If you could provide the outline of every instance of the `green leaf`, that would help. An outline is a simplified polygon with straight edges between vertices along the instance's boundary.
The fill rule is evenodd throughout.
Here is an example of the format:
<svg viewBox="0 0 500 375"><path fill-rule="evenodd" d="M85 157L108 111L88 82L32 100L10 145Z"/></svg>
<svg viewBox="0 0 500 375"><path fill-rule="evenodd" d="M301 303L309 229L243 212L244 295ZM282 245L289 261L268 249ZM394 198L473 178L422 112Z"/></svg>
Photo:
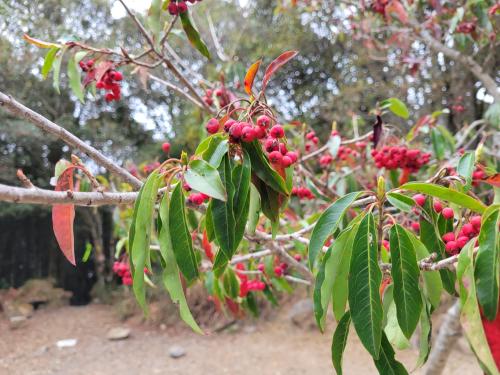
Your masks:
<svg viewBox="0 0 500 375"><path fill-rule="evenodd" d="M438 160L442 160L443 159L445 155L444 142L445 142L444 138L440 132L435 128L431 128L431 139L435 155Z"/></svg>
<svg viewBox="0 0 500 375"><path fill-rule="evenodd" d="M227 194L227 201L223 202L219 200L212 200L210 204L215 236L221 249L217 252L213 267L217 271L222 271L225 267L227 263L232 257L237 246L235 239L235 231L236 223L233 210L234 186L232 180L230 161L229 157L226 153L219 168L219 173Z"/></svg>
<svg viewBox="0 0 500 375"><path fill-rule="evenodd" d="M211 165L215 168L218 168L221 162L223 157L228 151L228 139L218 138L213 138L210 142L207 149L202 153L203 159L207 161Z"/></svg>
<svg viewBox="0 0 500 375"><path fill-rule="evenodd" d="M191 44L204 56L209 59L211 58L210 53L207 47L201 38L199 33L193 23L191 19L188 10L187 12L181 13L180 16L183 28Z"/></svg>
<svg viewBox="0 0 500 375"><path fill-rule="evenodd" d="M386 196L388 201L395 207L405 212L411 212L412 209L415 204L415 201L411 198L401 194L392 192L388 192Z"/></svg>
<svg viewBox="0 0 500 375"><path fill-rule="evenodd" d="M421 367L427 360L429 356L431 348L432 324L430 310L428 303L422 310L421 314L420 323L419 349L419 356L416 363L414 370L412 372Z"/></svg>
<svg viewBox="0 0 500 375"><path fill-rule="evenodd" d="M242 146L248 153L250 157L253 172L267 185L277 192L287 196L289 195L289 191L283 178L273 169L269 163L266 155L265 155L259 142L256 140L250 143L243 143Z"/></svg>
<svg viewBox="0 0 500 375"><path fill-rule="evenodd" d="M357 227L353 227L345 230L338 236L323 257L316 277L313 297L315 317L320 330L323 332L327 312L329 303L332 298L332 292L334 303L338 299L343 300L343 303L337 302L342 306L335 315L339 319L344 315L347 298L347 289L348 272L352 249L352 243ZM337 291L333 291L335 283L337 281Z"/></svg>
<svg viewBox="0 0 500 375"><path fill-rule="evenodd" d="M51 70L57 53L60 49L59 47L52 47L47 53L44 60L44 63L41 70L43 78L46 79L48 75Z"/></svg>
<svg viewBox="0 0 500 375"><path fill-rule="evenodd" d="M425 295L429 301L434 311L438 307L439 307L443 285L438 271L427 271L422 273L424 285L423 291ZM425 246L416 236L409 232L407 232L413 244L418 260L421 260L425 258L429 257L430 253Z"/></svg>
<svg viewBox="0 0 500 375"><path fill-rule="evenodd" d="M60 53L56 55L56 56L53 63L53 86L59 95L60 93L59 85L60 77L60 70L63 56L67 49L66 45L65 47L62 48Z"/></svg>
<svg viewBox="0 0 500 375"><path fill-rule="evenodd" d="M147 309L145 296L144 273L144 268L149 262L152 224L156 199L161 179L156 169L150 174L140 190L138 198L135 203L133 216L131 226L129 230L129 243L132 277L133 275L133 287L134 293L139 304L146 313Z"/></svg>
<svg viewBox="0 0 500 375"><path fill-rule="evenodd" d="M383 298L383 304L385 316L385 324L384 331L390 343L396 347L396 349L401 350L407 349L411 347L409 340L405 336L398 323L397 313L397 309L394 300L393 290L395 285L391 284L386 287Z"/></svg>
<svg viewBox="0 0 500 375"><path fill-rule="evenodd" d="M477 297L485 316L488 320L492 321L497 317L499 294L499 279L500 275L499 266L500 240L499 230L500 216L500 205L492 205L486 210L482 218L481 229L479 235L479 249L477 255L475 267L475 273L477 293Z"/></svg>
<svg viewBox="0 0 500 375"><path fill-rule="evenodd" d="M349 311L347 311L340 320L337 326L333 336L331 349L332 361L334 367L337 375L342 375L342 361L343 353L346 347L350 324L351 322L351 316Z"/></svg>
<svg viewBox="0 0 500 375"><path fill-rule="evenodd" d="M232 180L234 187L233 210L236 224L235 225L235 247L237 247L243 238L244 233L248 218L250 203L250 190L251 168L251 163L248 154L243 149L243 155L242 162L232 169Z"/></svg>
<svg viewBox="0 0 500 375"><path fill-rule="evenodd" d="M461 176L466 180L465 191L468 191L471 187L472 178L472 174L474 170L475 157L474 152L470 151L464 153L460 159L458 165L457 169L457 173Z"/></svg>
<svg viewBox="0 0 500 375"><path fill-rule="evenodd" d="M420 271L417 262L416 253L411 240L406 231L402 226L396 224L391 227L390 234L390 243L392 266L391 271L394 287L394 301L396 306L398 323L405 336L409 339L412 335L418 323L422 306L422 300L420 294L419 281Z"/></svg>
<svg viewBox="0 0 500 375"><path fill-rule="evenodd" d="M197 333L203 334L203 332L196 322L191 313L184 293L179 273L179 269L177 265L172 244L172 239L170 235L169 214L169 198L168 194L164 194L160 205L159 214L162 225L158 236L160 247L160 251L165 262L165 266L162 277L164 285L169 294L172 301L179 306L179 310L182 320L192 328Z"/></svg>
<svg viewBox="0 0 500 375"><path fill-rule="evenodd" d="M377 236L373 213L368 213L360 224L354 240L348 281L349 285L348 300L354 326L361 341L370 354L375 358L379 358L382 333L382 326L383 312L379 289L381 284L382 274L378 265Z"/></svg>
<svg viewBox="0 0 500 375"><path fill-rule="evenodd" d="M173 239L172 244L175 257L178 267L188 282L191 282L199 276L198 267L192 243L191 235L188 229L185 208L184 196L182 192L182 187L180 183L178 183L172 193L169 211L169 229L171 238Z"/></svg>
<svg viewBox="0 0 500 375"><path fill-rule="evenodd" d="M188 168L184 176L187 183L194 189L209 196L222 201L226 201L227 197L227 194L220 178L218 171L212 166L204 160L196 159L198 160L193 160L189 163Z"/></svg>
<svg viewBox="0 0 500 375"><path fill-rule="evenodd" d="M387 375L404 375L408 373L402 364L395 359L395 353L384 332L381 339L380 355L378 358L374 358L374 362L380 374Z"/></svg>
<svg viewBox="0 0 500 375"><path fill-rule="evenodd" d="M409 112L405 104L400 100L396 98L389 98L381 102L381 107L384 109L388 109L394 114L402 118L407 119L409 118Z"/></svg>
<svg viewBox="0 0 500 375"><path fill-rule="evenodd" d="M67 67L67 71L69 82L70 87L73 92L78 99L83 103L84 101L84 95L83 86L81 82L81 72L78 66L78 64L82 58L86 55L86 52L82 51L76 53L73 58L69 59Z"/></svg>
<svg viewBox="0 0 500 375"><path fill-rule="evenodd" d="M429 183L417 182L410 182L401 186L400 189L414 191L430 195L450 202L479 213L483 213L486 208L483 203L467 195L452 189L438 185Z"/></svg>
<svg viewBox="0 0 500 375"><path fill-rule="evenodd" d="M251 182L250 187L250 194L249 215L249 219L247 225L247 230L249 234L255 234L256 228L259 220L260 214L260 196L258 191L256 187Z"/></svg>
<svg viewBox="0 0 500 375"><path fill-rule="evenodd" d="M473 253L474 249L474 240L472 240L463 247L459 256L457 267L457 276L458 280L461 309L460 321L468 341L484 370L491 374L498 374L498 370L488 344L484 331L479 306L476 297L476 285L474 279Z"/></svg>
<svg viewBox="0 0 500 375"><path fill-rule="evenodd" d="M361 195L361 192L352 192L338 199L324 211L318 220L312 232L310 240L308 262L310 270L312 269L315 261L323 246L328 237L332 235L337 228L349 206Z"/></svg>
<svg viewBox="0 0 500 375"><path fill-rule="evenodd" d="M223 280L223 285L227 296L232 299L237 299L239 295L239 282L237 277L235 273L231 268L227 268L224 273Z"/></svg>
<svg viewBox="0 0 500 375"><path fill-rule="evenodd" d="M280 205L284 196L281 195L263 182L263 181L258 178L253 178L253 181L259 193L260 197L261 209L265 216L269 218L274 230L279 224Z"/></svg>

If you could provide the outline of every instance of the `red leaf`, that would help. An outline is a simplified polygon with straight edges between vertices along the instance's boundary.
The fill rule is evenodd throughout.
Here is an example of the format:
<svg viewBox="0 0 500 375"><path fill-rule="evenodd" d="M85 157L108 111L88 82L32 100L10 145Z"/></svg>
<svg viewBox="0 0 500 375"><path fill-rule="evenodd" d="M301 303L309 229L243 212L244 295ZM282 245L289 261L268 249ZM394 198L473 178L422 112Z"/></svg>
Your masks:
<svg viewBox="0 0 500 375"><path fill-rule="evenodd" d="M244 88L246 92L248 95L252 95L252 89L255 77L259 69L262 60L259 59L259 60L252 64L248 70L245 76L244 81Z"/></svg>
<svg viewBox="0 0 500 375"><path fill-rule="evenodd" d="M213 263L214 259L214 255L212 249L211 243L209 242L206 230L204 230L203 233L203 238L202 242L203 248L207 257L209 258L212 263Z"/></svg>
<svg viewBox="0 0 500 375"><path fill-rule="evenodd" d="M288 51L283 53L279 56L273 61L271 63L266 69L262 85L262 91L264 91L272 75L291 59L295 57L298 53L298 51Z"/></svg>
<svg viewBox="0 0 500 375"><path fill-rule="evenodd" d="M493 175L486 178L487 179L482 180L482 182L489 184L493 186L498 187L500 188L500 173L497 173Z"/></svg>
<svg viewBox="0 0 500 375"><path fill-rule="evenodd" d="M61 250L71 264L76 265L74 250L74 242L73 225L75 213L74 205L70 204L54 204L52 210L52 221L54 233ZM75 167L71 166L64 171L59 177L55 189L57 191L73 191L73 171Z"/></svg>
<svg viewBox="0 0 500 375"><path fill-rule="evenodd" d="M111 61L104 61L101 63L94 69L95 73L95 77L96 81L100 81L103 77L105 73L114 67L114 63Z"/></svg>

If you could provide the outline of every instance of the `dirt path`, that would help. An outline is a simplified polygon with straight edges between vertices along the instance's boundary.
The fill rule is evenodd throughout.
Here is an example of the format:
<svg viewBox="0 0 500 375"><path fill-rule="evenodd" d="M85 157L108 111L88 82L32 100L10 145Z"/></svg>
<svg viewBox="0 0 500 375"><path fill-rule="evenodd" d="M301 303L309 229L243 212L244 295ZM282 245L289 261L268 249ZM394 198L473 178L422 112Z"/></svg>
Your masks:
<svg viewBox="0 0 500 375"><path fill-rule="evenodd" d="M330 334L322 335L314 330L301 329L278 317L269 322L247 323L236 332L229 332L200 337L184 329L170 330L149 329L142 326L132 326L132 335L128 340L111 342L105 338L108 329L120 325L109 306L90 305L83 307L67 307L50 311L37 311L25 327L15 330L10 330L5 320L0 318L0 375L7 375L81 375L118 374L122 375L153 374L208 374L212 375L225 374L237 375L256 374L263 375L328 374L333 373L330 361ZM356 337L350 334L344 360L345 374L377 374L373 364ZM458 374L477 375L482 374L468 348L462 342L454 351L444 373L448 375ZM417 353L412 351L398 352L398 358L411 368ZM59 349L54 344L60 339L77 338L78 342L75 347ZM168 352L173 345L182 346L186 351L186 355L178 359L170 358Z"/></svg>

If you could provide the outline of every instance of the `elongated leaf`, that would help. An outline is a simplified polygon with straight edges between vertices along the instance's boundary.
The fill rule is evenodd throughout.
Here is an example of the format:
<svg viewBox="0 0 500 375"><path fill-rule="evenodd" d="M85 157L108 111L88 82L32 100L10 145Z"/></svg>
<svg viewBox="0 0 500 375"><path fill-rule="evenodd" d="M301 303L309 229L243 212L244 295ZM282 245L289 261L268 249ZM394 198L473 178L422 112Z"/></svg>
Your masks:
<svg viewBox="0 0 500 375"><path fill-rule="evenodd" d="M422 273L424 285L424 295L427 297L434 311L438 306L439 307L443 285L438 271L427 271ZM429 257L430 253L425 246L416 236L409 232L407 232L413 244L417 256L417 260L421 260L425 258Z"/></svg>
<svg viewBox="0 0 500 375"><path fill-rule="evenodd" d="M59 246L62 252L71 264L76 265L74 249L74 239L73 226L75 214L75 209L73 204L56 204L52 206L52 224L54 233ZM57 180L55 191L73 191L73 176L74 166L70 166L61 173Z"/></svg>
<svg viewBox="0 0 500 375"><path fill-rule="evenodd" d="M460 320L466 336L475 354L483 368L490 374L498 374L498 370L488 344L483 328L479 306L476 297L476 284L474 280L474 270L473 261L474 241L472 240L463 247L459 256L457 267L457 276L459 287L461 310Z"/></svg>
<svg viewBox="0 0 500 375"><path fill-rule="evenodd" d="M40 48L48 48L46 49L53 48L59 48L63 47L60 44L43 41L35 38L30 37L28 34L23 34L23 39L27 41L27 42Z"/></svg>
<svg viewBox="0 0 500 375"><path fill-rule="evenodd" d="M226 268L223 278L223 283L224 289L226 296L232 299L234 299L238 298L239 292L239 282L237 277L234 271L230 268Z"/></svg>
<svg viewBox="0 0 500 375"><path fill-rule="evenodd" d="M187 324L197 333L203 334L203 332L193 317L191 313L185 296L180 277L178 267L176 261L172 244L172 239L170 235L169 214L169 198L168 194L164 194L160 205L159 214L162 225L158 237L160 246L160 250L165 262L165 266L162 277L164 285L174 303L178 305L181 318Z"/></svg>
<svg viewBox="0 0 500 375"><path fill-rule="evenodd" d="M78 66L79 61L85 56L86 52L82 54L81 52L77 52L72 59L69 59L67 67L67 71L69 82L70 87L73 92L78 99L83 103L84 101L84 95L83 86L81 82L81 72Z"/></svg>
<svg viewBox="0 0 500 375"><path fill-rule="evenodd" d="M351 316L348 310L343 316L339 322L336 328L335 332L333 336L331 349L332 361L334 367L337 375L342 375L342 361L343 353L346 347L350 324L351 322Z"/></svg>
<svg viewBox="0 0 500 375"><path fill-rule="evenodd" d="M479 248L476 260L475 269L477 296L479 302L487 319L493 321L496 317L498 309L500 267L499 269L500 241L499 229L500 217L500 205L489 206L483 216L479 238Z"/></svg>
<svg viewBox="0 0 500 375"><path fill-rule="evenodd" d="M390 192L391 193L387 193L387 200L395 207L405 212L411 212L412 209L415 204L415 201L411 198L404 195L398 193Z"/></svg>
<svg viewBox="0 0 500 375"><path fill-rule="evenodd" d="M385 334L383 334L381 340L380 356L378 358L374 358L374 362L380 374L387 375L405 375L409 373L407 371L402 364L395 359L395 353L392 347Z"/></svg>
<svg viewBox="0 0 500 375"><path fill-rule="evenodd" d="M187 12L181 13L180 16L183 28L191 44L204 56L209 59L211 58L210 53L207 47L203 41L198 31L194 25L192 21L188 11Z"/></svg>
<svg viewBox="0 0 500 375"><path fill-rule="evenodd" d="M54 60L53 65L53 86L59 95L60 93L59 85L60 79L60 72L62 61L63 56L67 49L66 47L61 48L61 52L57 54Z"/></svg>
<svg viewBox="0 0 500 375"><path fill-rule="evenodd" d="M250 159L246 151L243 151L243 156L242 163L233 168L232 175L232 180L234 187L233 209L235 221L235 249L239 244L243 237L248 218L250 205L250 189L251 167Z"/></svg>
<svg viewBox="0 0 500 375"><path fill-rule="evenodd" d="M438 160L442 160L444 158L445 154L445 142L444 138L440 132L435 128L431 128L431 139L435 155Z"/></svg>
<svg viewBox="0 0 500 375"><path fill-rule="evenodd" d="M273 169L269 163L267 158L264 154L259 142L256 140L250 143L243 143L242 145L250 157L252 168L252 170L264 183L277 192L282 194L288 196L290 192L286 185L285 181L281 175Z"/></svg>
<svg viewBox="0 0 500 375"><path fill-rule="evenodd" d="M466 180L465 190L468 191L471 187L472 178L472 174L474 170L475 156L473 152L469 151L464 153L460 159L457 168L457 173L461 176Z"/></svg>
<svg viewBox="0 0 500 375"><path fill-rule="evenodd" d="M263 80L262 85L262 91L265 91L268 83L273 75L285 64L297 55L299 51L286 51L279 56L274 60L271 63L266 69Z"/></svg>
<svg viewBox="0 0 500 375"><path fill-rule="evenodd" d="M361 192L352 192L340 198L325 210L318 220L312 232L309 245L309 251L308 260L309 268L312 269L315 261L324 244L328 237L332 235L337 228L349 206L360 196Z"/></svg>
<svg viewBox="0 0 500 375"><path fill-rule="evenodd" d="M219 200L212 200L211 205L211 211L214 227L215 236L220 247L220 249L217 253L214 264L214 270L222 272L227 263L232 257L236 248L235 233L236 223L233 208L234 188L231 171L229 156L226 154L223 159L219 168L219 173L227 193L227 201L223 202Z"/></svg>
<svg viewBox="0 0 500 375"><path fill-rule="evenodd" d="M396 98L389 98L381 102L381 107L384 109L388 109L394 114L405 119L409 119L409 112L405 104L400 100Z"/></svg>
<svg viewBox="0 0 500 375"><path fill-rule="evenodd" d="M348 299L353 323L357 333L362 343L371 355L375 358L379 358L382 333L382 328L383 310L379 292L381 283L382 275L378 264L377 243L377 237L373 213L368 213L360 224L354 240L348 281L349 285Z"/></svg>
<svg viewBox="0 0 500 375"><path fill-rule="evenodd" d="M198 147L195 154L200 156L206 161L214 168L218 168L223 156L227 153L228 149L228 140L224 138L221 134L215 134L211 136L206 138Z"/></svg>
<svg viewBox="0 0 500 375"><path fill-rule="evenodd" d="M416 253L411 240L406 231L402 226L395 224L390 231L390 243L392 266L391 271L394 287L394 301L396 306L398 323L402 331L408 339L411 337L419 321L422 307L422 300L420 295L419 282L420 271L417 262Z"/></svg>
<svg viewBox="0 0 500 375"><path fill-rule="evenodd" d="M169 225L170 235L173 240L172 243L173 249L178 267L188 282L190 282L197 278L199 275L197 262L192 243L192 239L188 229L185 208L184 196L182 192L182 187L180 183L178 183L172 193L169 212Z"/></svg>
<svg viewBox="0 0 500 375"><path fill-rule="evenodd" d="M258 71L262 61L260 58L259 60L252 64L249 68L245 75L244 82L244 88L246 93L251 96L252 95L252 90L255 78L256 75Z"/></svg>
<svg viewBox="0 0 500 375"><path fill-rule="evenodd" d="M249 209L249 219L247 225L247 230L249 234L255 234L256 228L259 220L260 214L260 196L258 191L256 187L251 182L250 187L250 198Z"/></svg>
<svg viewBox="0 0 500 375"><path fill-rule="evenodd" d="M427 360L429 356L431 348L432 324L430 312L430 307L427 303L427 307L425 304L421 312L420 325L419 348L419 355L414 369L412 372L421 367Z"/></svg>
<svg viewBox="0 0 500 375"><path fill-rule="evenodd" d="M212 166L204 160L197 159L190 162L188 166L188 169L184 175L186 182L194 189L211 197L224 201L227 199L227 194L220 178L218 171Z"/></svg>
<svg viewBox="0 0 500 375"><path fill-rule="evenodd" d="M401 350L407 349L411 347L411 345L409 341L404 334L399 325L397 315L397 309L394 301L394 297L393 293L395 285L391 284L387 286L383 295L383 304L385 316L384 318L385 322L384 331L389 341L396 349Z"/></svg>
<svg viewBox="0 0 500 375"><path fill-rule="evenodd" d="M404 190L416 191L442 199L479 213L483 213L486 208L483 203L463 193L436 184L417 182L410 182L399 187Z"/></svg>
<svg viewBox="0 0 500 375"><path fill-rule="evenodd" d="M44 60L44 63L41 70L43 78L46 79L49 73L52 68L53 63L57 53L60 49L59 47L52 47L47 53Z"/></svg>
<svg viewBox="0 0 500 375"><path fill-rule="evenodd" d="M161 179L158 174L158 170L154 170L148 177L141 189L137 200L135 204L132 222L129 232L129 241L131 268L133 279L133 288L137 301L144 311L147 311L145 291L144 268L149 262L151 234L155 203Z"/></svg>

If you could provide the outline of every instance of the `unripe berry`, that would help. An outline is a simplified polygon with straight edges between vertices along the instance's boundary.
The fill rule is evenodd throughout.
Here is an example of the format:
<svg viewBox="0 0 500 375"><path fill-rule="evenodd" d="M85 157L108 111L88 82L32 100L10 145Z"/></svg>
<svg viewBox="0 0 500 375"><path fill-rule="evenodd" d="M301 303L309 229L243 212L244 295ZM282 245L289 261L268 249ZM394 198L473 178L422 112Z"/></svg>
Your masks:
<svg viewBox="0 0 500 375"><path fill-rule="evenodd" d="M271 128L270 133L271 137L278 139L284 137L285 134L284 131L283 127L280 125L276 125Z"/></svg>
<svg viewBox="0 0 500 375"><path fill-rule="evenodd" d="M455 216L454 215L453 209L452 209L448 207L442 210L442 214L445 219L451 219Z"/></svg>
<svg viewBox="0 0 500 375"><path fill-rule="evenodd" d="M280 164L282 160L283 156L282 155L279 151L274 151L270 153L269 153L268 157L269 157L270 162L274 164Z"/></svg>
<svg viewBox="0 0 500 375"><path fill-rule="evenodd" d="M435 200L433 204L434 209L436 213L440 213L443 209L443 207L440 201L436 200Z"/></svg>
<svg viewBox="0 0 500 375"><path fill-rule="evenodd" d="M162 145L162 149L164 153L168 154L170 150L170 149L171 146L169 142L164 142Z"/></svg>
<svg viewBox="0 0 500 375"><path fill-rule="evenodd" d="M267 116L266 115L262 115L260 116L259 116L256 122L256 124L260 127L267 128L269 127L271 123L271 119Z"/></svg>
<svg viewBox="0 0 500 375"><path fill-rule="evenodd" d="M212 118L207 122L206 127L206 129L209 134L214 134L218 132L219 128L219 123L217 119L216 118Z"/></svg>
<svg viewBox="0 0 500 375"><path fill-rule="evenodd" d="M424 195L420 194L417 194L413 196L413 200L415 201L417 205L422 206L425 204L426 197Z"/></svg>

